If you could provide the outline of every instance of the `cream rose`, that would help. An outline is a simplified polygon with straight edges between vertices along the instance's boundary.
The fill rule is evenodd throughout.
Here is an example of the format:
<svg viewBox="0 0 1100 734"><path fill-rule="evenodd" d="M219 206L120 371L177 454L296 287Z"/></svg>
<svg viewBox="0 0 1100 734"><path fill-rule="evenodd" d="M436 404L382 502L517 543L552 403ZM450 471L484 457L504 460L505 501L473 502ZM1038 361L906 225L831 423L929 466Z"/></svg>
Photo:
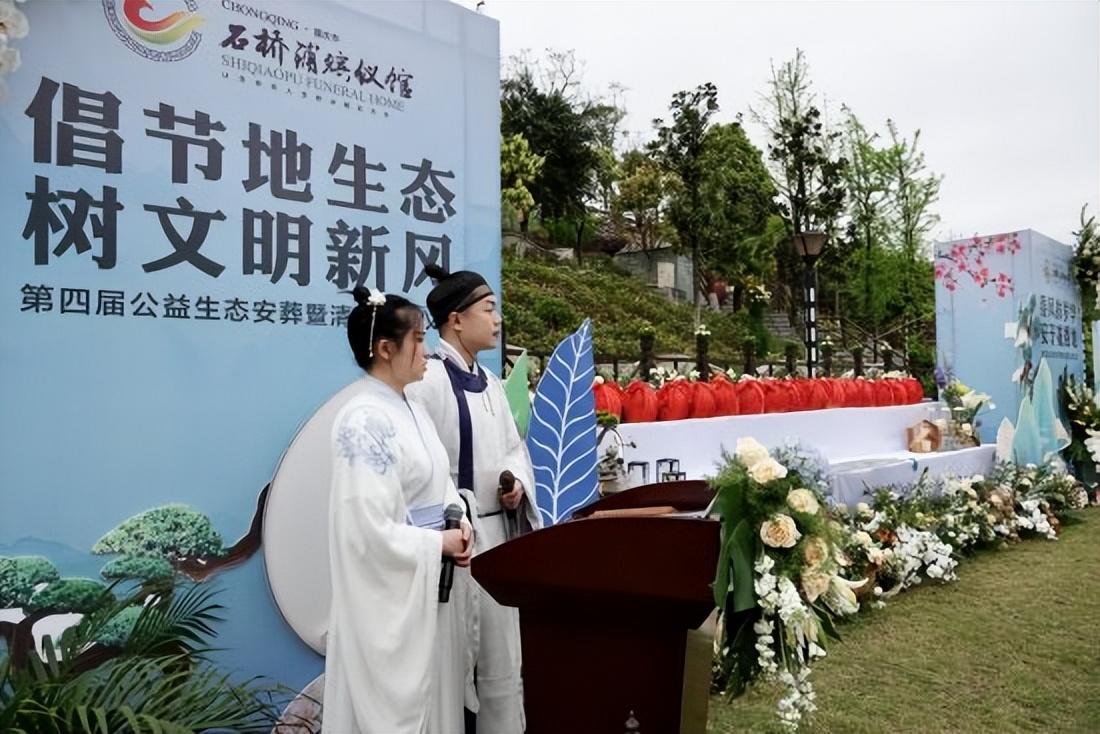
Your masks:
<svg viewBox="0 0 1100 734"><path fill-rule="evenodd" d="M760 538L767 546L775 548L792 548L801 537L794 521L790 516L780 513L761 524Z"/></svg>
<svg viewBox="0 0 1100 734"><path fill-rule="evenodd" d="M801 588L808 601L812 603L816 600L830 588L831 576L815 571L809 571L801 573Z"/></svg>
<svg viewBox="0 0 1100 734"><path fill-rule="evenodd" d="M867 532L860 530L853 534L853 540L858 544L864 547L868 547L871 546L873 541L871 537Z"/></svg>
<svg viewBox="0 0 1100 734"><path fill-rule="evenodd" d="M767 448L751 437L746 438L739 438L736 443L735 454L737 459L750 468L770 458Z"/></svg>
<svg viewBox="0 0 1100 734"><path fill-rule="evenodd" d="M770 458L749 466L749 475L756 483L765 484L771 481L784 478L787 474L787 470L783 465Z"/></svg>
<svg viewBox="0 0 1100 734"><path fill-rule="evenodd" d="M791 489L787 496L787 504L795 511L807 514L816 514L819 510L819 504L812 492L804 488Z"/></svg>
<svg viewBox="0 0 1100 734"><path fill-rule="evenodd" d="M810 537L804 544L803 549L803 556L807 564L811 567L817 567L829 557L829 548L824 539L818 536Z"/></svg>
<svg viewBox="0 0 1100 734"><path fill-rule="evenodd" d="M859 502L856 507L857 513L861 516L869 516L872 514L872 510L868 504L864 502Z"/></svg>

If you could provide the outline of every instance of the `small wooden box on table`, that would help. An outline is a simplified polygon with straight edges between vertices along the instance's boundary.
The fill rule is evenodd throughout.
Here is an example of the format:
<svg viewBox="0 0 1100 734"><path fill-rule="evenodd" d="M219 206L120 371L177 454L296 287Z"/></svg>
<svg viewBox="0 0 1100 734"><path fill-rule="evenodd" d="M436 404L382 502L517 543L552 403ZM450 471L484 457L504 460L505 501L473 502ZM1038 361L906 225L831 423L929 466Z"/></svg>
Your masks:
<svg viewBox="0 0 1100 734"><path fill-rule="evenodd" d="M474 558L471 570L476 580L500 603L520 609L527 734L621 733L629 730L628 721L642 733L705 732L711 653L709 640L688 632L699 627L714 609L712 585L719 548L719 523L711 519L664 516L602 516L602 512L667 506L684 513L703 510L713 497L705 482L676 482L639 487L601 500L582 511L584 517L519 537Z"/></svg>

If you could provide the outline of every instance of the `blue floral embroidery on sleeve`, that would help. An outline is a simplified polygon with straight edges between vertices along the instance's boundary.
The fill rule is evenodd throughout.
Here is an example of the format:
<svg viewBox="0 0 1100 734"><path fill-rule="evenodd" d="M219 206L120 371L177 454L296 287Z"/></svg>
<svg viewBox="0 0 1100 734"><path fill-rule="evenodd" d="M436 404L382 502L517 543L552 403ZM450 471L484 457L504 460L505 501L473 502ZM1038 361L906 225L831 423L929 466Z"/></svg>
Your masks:
<svg viewBox="0 0 1100 734"><path fill-rule="evenodd" d="M383 475L397 462L397 451L394 440L396 431L390 419L384 414L378 412L374 409L364 407L352 411L345 416L337 432L336 442L339 453L352 465L358 460L362 460L377 473Z"/></svg>

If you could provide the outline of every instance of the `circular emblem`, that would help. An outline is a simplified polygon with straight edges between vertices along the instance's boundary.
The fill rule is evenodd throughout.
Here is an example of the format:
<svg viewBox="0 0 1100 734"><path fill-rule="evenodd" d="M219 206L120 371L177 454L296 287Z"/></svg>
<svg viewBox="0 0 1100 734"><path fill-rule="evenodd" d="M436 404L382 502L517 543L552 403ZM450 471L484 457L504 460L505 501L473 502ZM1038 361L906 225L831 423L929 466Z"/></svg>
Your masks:
<svg viewBox="0 0 1100 734"><path fill-rule="evenodd" d="M205 20L198 12L197 0L101 0L109 24L116 35L130 50L147 59L159 62L179 61L191 55L201 42L202 35L196 30Z"/></svg>

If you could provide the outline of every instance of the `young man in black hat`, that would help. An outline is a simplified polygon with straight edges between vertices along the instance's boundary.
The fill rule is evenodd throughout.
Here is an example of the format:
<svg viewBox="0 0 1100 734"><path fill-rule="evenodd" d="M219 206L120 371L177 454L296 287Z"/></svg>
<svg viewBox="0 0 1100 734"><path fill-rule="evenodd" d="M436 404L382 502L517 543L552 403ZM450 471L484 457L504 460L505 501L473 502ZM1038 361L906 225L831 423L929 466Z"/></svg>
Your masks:
<svg viewBox="0 0 1100 734"><path fill-rule="evenodd" d="M470 271L450 273L431 265L425 270L437 283L426 300L429 313L442 339L422 381L408 387L407 394L426 408L449 455L455 486L470 501L475 533L475 554L496 546L523 529L539 527L539 515L534 502L533 472L524 442L517 431L500 379L477 364L477 353L498 347L501 321L496 296L481 274ZM518 610L501 606L471 581L476 598L477 623L468 626L477 638L473 653L476 670L476 697L468 694L468 708L477 712L476 734L520 734L525 727L520 669L520 643Z"/></svg>

